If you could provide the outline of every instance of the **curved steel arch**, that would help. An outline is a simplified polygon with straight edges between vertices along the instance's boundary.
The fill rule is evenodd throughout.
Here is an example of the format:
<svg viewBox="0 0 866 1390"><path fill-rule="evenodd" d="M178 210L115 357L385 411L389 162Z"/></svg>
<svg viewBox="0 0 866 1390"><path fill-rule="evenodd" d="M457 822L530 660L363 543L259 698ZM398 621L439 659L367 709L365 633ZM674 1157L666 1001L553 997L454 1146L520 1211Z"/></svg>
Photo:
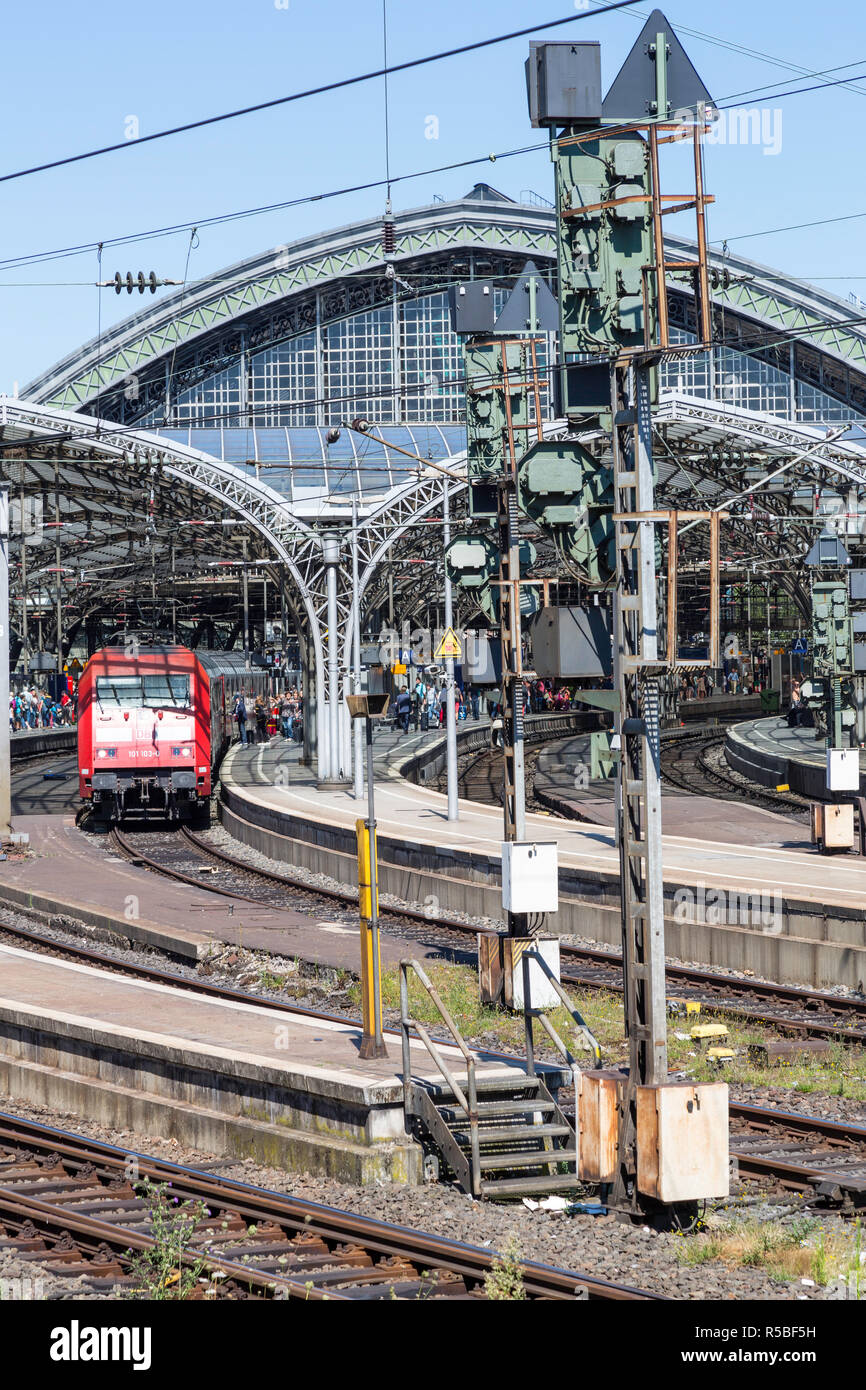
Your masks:
<svg viewBox="0 0 866 1390"><path fill-rule="evenodd" d="M720 402L673 393L663 393L654 416L654 428L660 433L666 425L681 424L698 433L709 428L729 444L734 442L777 455L781 463L787 458L795 472L799 463L821 466L866 490L866 441L829 439L820 426L799 424ZM360 520L358 528L362 563L358 591L342 604L342 649L346 654L345 667L350 670L354 652L353 631L354 613L384 557L404 540L414 523L441 505L444 477L438 472L431 472L393 492L367 516ZM466 453L453 455L448 472L456 475L448 485L449 497L456 499L466 492ZM554 435L562 429L562 421L545 426L545 434ZM716 479L720 497L725 493L724 475Z"/></svg>
<svg viewBox="0 0 866 1390"><path fill-rule="evenodd" d="M314 649L317 703L320 710L324 702L324 652L313 582L320 567L321 547L317 531L291 513L285 500L265 484L208 455L140 431L107 431L99 420L20 400L0 399L0 427L5 431L21 432L21 447L87 450L92 464L92 453L108 461L134 461L191 486L197 492L236 513L252 530L258 533L291 576L302 603ZM62 473L64 461L73 469L76 459L67 455L57 459ZM29 433L35 430L46 430L44 435Z"/></svg>

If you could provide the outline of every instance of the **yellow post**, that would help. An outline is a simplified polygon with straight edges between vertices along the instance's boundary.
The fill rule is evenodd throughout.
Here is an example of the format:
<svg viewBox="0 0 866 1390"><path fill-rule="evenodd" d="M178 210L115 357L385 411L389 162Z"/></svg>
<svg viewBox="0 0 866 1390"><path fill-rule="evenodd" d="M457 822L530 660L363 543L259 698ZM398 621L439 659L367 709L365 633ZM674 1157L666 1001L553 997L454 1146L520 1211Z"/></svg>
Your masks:
<svg viewBox="0 0 866 1390"><path fill-rule="evenodd" d="M376 831L371 833L365 820L358 818L356 822L358 863L363 1037L360 1053L361 1057L372 1057L384 1055L384 1048L381 1042L381 997L380 993L381 963L378 931L373 928L378 921L378 889L376 870L377 858Z"/></svg>

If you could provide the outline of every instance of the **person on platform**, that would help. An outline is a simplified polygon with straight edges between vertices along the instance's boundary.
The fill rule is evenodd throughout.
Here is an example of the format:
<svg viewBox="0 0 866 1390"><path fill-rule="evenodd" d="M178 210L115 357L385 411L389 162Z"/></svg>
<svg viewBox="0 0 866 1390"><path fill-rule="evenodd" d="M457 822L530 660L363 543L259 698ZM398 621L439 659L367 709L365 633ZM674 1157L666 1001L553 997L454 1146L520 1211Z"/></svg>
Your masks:
<svg viewBox="0 0 866 1390"><path fill-rule="evenodd" d="M408 733L412 702L411 697L407 689L402 689L399 694L396 701L396 713L397 721L404 734Z"/></svg>
<svg viewBox="0 0 866 1390"><path fill-rule="evenodd" d="M254 705L254 712L256 727L256 741L259 743L268 743L268 709L261 695L257 695Z"/></svg>
<svg viewBox="0 0 866 1390"><path fill-rule="evenodd" d="M792 684L790 700L790 707L786 716L786 721L789 727L798 727L802 723L805 710L801 689L800 682L796 680Z"/></svg>
<svg viewBox="0 0 866 1390"><path fill-rule="evenodd" d="M247 745L247 722L248 716L243 692L240 692L235 698L234 716L238 729L238 734L241 745Z"/></svg>

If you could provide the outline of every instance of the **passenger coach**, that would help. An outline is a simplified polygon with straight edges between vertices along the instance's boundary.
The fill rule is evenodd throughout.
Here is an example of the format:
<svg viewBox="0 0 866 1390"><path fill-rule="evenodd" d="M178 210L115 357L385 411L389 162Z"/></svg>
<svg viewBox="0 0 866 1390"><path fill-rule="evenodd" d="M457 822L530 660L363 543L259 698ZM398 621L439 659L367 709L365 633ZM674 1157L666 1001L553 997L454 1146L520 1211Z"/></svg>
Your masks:
<svg viewBox="0 0 866 1390"><path fill-rule="evenodd" d="M230 652L198 652L176 645L139 646L131 644L97 650L83 670L78 685L78 761L81 798L97 807L102 818L116 821L130 815L171 820L192 817L198 808L207 808L216 769L232 735L234 696L241 691L250 705L257 694L268 695L268 672L246 669L243 655Z"/></svg>

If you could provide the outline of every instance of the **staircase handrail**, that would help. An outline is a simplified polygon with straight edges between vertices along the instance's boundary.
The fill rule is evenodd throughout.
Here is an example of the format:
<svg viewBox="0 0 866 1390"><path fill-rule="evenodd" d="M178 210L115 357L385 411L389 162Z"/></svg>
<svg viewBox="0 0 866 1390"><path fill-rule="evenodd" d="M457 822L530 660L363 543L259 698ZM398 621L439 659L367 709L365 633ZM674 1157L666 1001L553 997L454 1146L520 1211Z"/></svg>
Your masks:
<svg viewBox="0 0 866 1390"><path fill-rule="evenodd" d="M478 1193L480 1182L480 1152L478 1128L478 1111L475 1061L442 999L419 962L412 958L400 961L401 1023L404 1099L404 1108L408 1120L410 1112L411 1061L410 1029L414 1028L469 1121L471 1150L471 1167L473 1192ZM429 996L452 1036L466 1063L468 1099L460 1087L436 1044L421 1023L411 1017L409 1005L408 970L412 969Z"/></svg>

